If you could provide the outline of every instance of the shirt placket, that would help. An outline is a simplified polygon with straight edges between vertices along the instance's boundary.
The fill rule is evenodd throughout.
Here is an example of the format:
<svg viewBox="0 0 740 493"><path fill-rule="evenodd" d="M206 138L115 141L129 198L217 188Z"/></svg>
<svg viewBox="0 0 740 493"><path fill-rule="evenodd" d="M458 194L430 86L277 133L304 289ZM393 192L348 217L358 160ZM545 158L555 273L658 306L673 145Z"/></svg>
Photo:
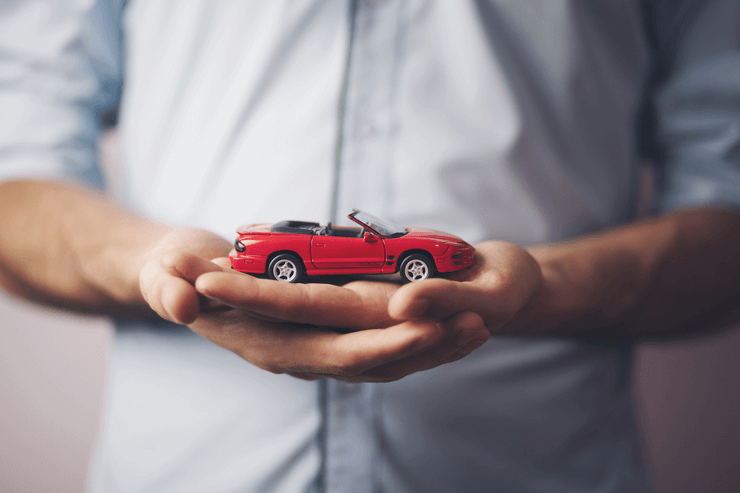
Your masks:
<svg viewBox="0 0 740 493"><path fill-rule="evenodd" d="M375 468L378 463L378 446L376 428L379 417L380 387L376 384L330 381L327 391L328 402L326 427L325 488L325 493L369 493L377 491L377 472Z"/></svg>
<svg viewBox="0 0 740 493"><path fill-rule="evenodd" d="M354 208L363 208L376 215L385 215L392 188L389 176L391 165L391 154L396 126L394 110L394 98L403 40L404 0L364 0L356 5L351 49L348 62L347 85L342 116L342 142L339 151L337 213L335 220L340 220Z"/></svg>
<svg viewBox="0 0 740 493"><path fill-rule="evenodd" d="M339 219L353 208L370 208L373 213L383 214L389 188L388 184L389 152L394 124L392 108L399 53L403 0L367 0L357 2L354 13L352 38L348 61L346 89L342 114L342 136L339 147L337 202ZM369 493L378 491L378 463L379 451L378 434L381 386L377 384L353 383L330 380L326 382L325 413L325 447L323 489L325 493Z"/></svg>

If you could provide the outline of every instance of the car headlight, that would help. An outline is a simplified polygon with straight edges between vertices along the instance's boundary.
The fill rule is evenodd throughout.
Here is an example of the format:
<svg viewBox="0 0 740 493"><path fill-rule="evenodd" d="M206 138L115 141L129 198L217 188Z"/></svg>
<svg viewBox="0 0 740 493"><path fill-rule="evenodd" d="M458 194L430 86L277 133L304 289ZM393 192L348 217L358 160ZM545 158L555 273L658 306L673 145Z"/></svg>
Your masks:
<svg viewBox="0 0 740 493"><path fill-rule="evenodd" d="M238 238L237 238L234 245L235 250L240 253L245 251L246 249L245 245L240 242Z"/></svg>

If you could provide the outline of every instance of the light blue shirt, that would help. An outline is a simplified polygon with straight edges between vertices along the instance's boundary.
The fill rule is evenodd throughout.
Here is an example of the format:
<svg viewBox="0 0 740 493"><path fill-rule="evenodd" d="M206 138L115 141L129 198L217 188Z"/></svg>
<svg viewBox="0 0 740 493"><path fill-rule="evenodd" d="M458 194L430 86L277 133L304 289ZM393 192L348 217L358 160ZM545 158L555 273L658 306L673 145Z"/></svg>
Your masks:
<svg viewBox="0 0 740 493"><path fill-rule="evenodd" d="M740 73L738 1L679 2L514 0L458 2L424 0L223 2L154 0L102 2L63 0L56 2L22 2L0 7L0 171L4 177L64 176L101 186L94 148L100 111L118 102L125 65L119 124L123 161L120 201L136 211L172 224L204 226L231 238L237 224L294 219L338 221L355 206L404 225L432 227L460 235L471 242L494 238L525 244L555 241L617 225L635 216L638 147L654 159L662 173L655 211L707 205L736 208L740 202ZM431 492L472 491L631 492L649 490L630 399L631 345L589 343L568 339L494 338L466 359L387 384L310 383L264 372L182 328L120 325L114 348L104 430L90 480L90 491L255 492Z"/></svg>

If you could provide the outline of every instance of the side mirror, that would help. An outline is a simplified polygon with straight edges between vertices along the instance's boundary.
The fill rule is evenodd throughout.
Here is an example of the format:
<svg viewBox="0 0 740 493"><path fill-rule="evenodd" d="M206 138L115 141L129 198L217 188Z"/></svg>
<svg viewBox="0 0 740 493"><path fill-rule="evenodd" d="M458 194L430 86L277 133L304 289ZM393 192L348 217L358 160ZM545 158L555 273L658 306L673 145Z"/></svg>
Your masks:
<svg viewBox="0 0 740 493"><path fill-rule="evenodd" d="M371 232L365 231L364 234L363 238L365 242L373 243L374 242L378 241L378 238L373 234Z"/></svg>

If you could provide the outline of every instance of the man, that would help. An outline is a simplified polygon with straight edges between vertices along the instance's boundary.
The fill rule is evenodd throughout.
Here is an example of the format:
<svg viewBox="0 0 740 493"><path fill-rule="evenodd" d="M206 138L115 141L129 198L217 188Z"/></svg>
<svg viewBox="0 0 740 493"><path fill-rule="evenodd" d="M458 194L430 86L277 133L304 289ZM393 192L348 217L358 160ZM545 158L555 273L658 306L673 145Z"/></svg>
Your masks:
<svg viewBox="0 0 740 493"><path fill-rule="evenodd" d="M585 5L554 2L272 2L259 5L197 1L183 5L161 0L120 4L21 3L3 8L3 34L3 161L1 258L3 286L21 296L123 316L153 310L166 320L187 325L203 339L177 326L121 320L115 344L105 429L90 482L91 491L648 491L629 398L630 340L702 332L736 321L740 296L738 132L738 2L598 2ZM322 284L286 285L230 272L224 261L236 225L285 219L338 219L354 206L406 225L436 227L477 243L477 265L446 278L400 286L392 282L360 280L340 286ZM131 212L73 185L47 181L54 176L100 183L92 157L98 114L116 100L122 74L121 39L125 40L125 79L119 124L124 162L122 202ZM661 165L662 187L654 219L634 223L638 145Z"/></svg>

